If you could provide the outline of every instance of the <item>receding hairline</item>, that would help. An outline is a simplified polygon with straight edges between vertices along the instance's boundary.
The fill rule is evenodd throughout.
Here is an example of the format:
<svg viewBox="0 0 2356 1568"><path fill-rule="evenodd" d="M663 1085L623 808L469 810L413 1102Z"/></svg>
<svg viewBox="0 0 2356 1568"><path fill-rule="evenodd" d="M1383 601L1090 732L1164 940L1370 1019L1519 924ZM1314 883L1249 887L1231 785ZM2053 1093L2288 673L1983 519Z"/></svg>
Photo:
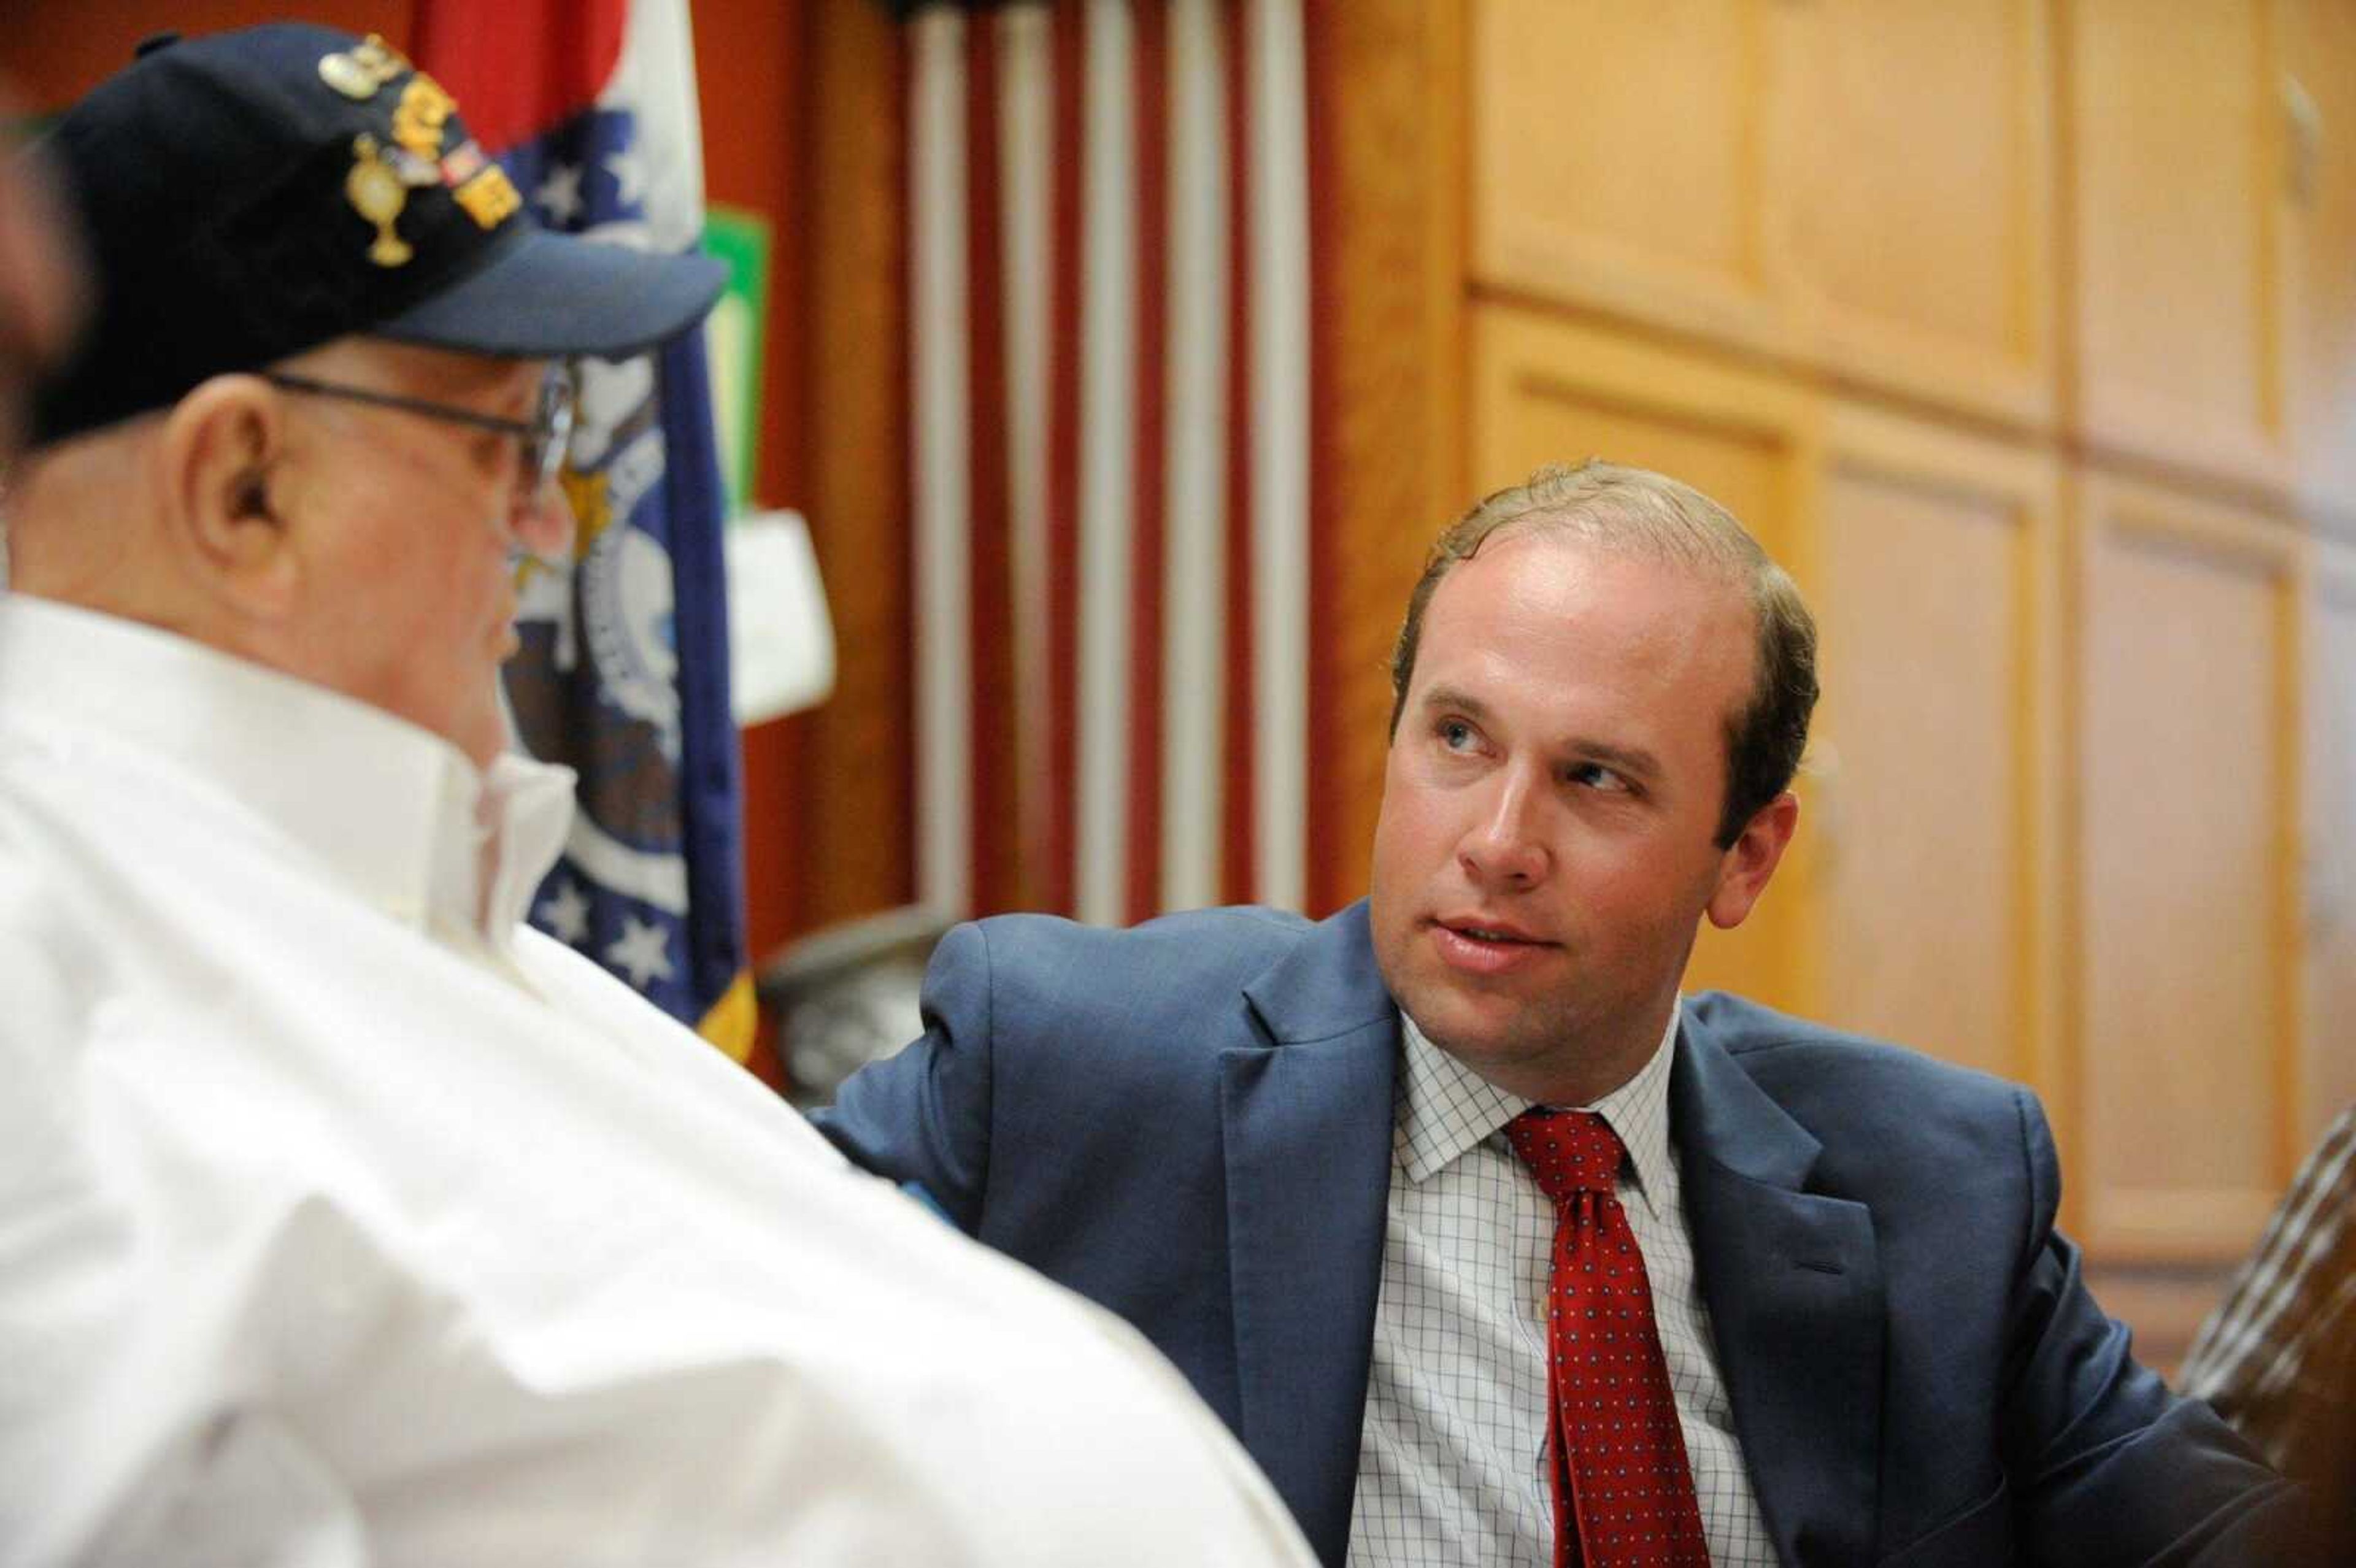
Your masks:
<svg viewBox="0 0 2356 1568"><path fill-rule="evenodd" d="M1687 569L1698 576L1716 576L1747 589L1774 562L1734 515L1697 490L1664 476L1647 475L1644 485L1621 484L1598 493L1537 504L1499 521L1478 539L1463 559L1471 560L1491 545L1523 537L1561 536L1574 539L1605 556L1625 560L1645 560Z"/></svg>
<svg viewBox="0 0 2356 1568"><path fill-rule="evenodd" d="M1497 525L1454 564L1461 569L1497 548L1527 540L1556 539L1606 561L1657 565L1683 575L1697 584L1723 588L1743 610L1745 635L1757 637L1765 608L1761 600L1770 575L1781 570L1745 533L1740 538L1751 545L1747 550L1714 533L1705 536L1720 548L1682 548L1649 529L1613 528L1614 517L1595 516L1593 507L1582 506L1567 508L1547 508L1517 515ZM1455 573L1451 569L1435 587L1435 595Z"/></svg>

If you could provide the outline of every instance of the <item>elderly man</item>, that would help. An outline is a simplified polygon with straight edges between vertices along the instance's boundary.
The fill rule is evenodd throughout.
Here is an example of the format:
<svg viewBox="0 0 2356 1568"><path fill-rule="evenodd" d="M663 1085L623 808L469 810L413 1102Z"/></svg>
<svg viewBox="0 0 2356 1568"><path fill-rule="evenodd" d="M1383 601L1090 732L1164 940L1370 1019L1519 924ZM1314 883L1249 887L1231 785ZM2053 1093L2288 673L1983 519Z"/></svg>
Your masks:
<svg viewBox="0 0 2356 1568"><path fill-rule="evenodd" d="M1113 933L1020 916L952 933L927 978L927 1035L848 1082L823 1127L865 1164L923 1186L969 1231L1130 1317L1170 1354L1262 1463L1327 1563L1763 1564L2265 1562L2292 1496L2204 1407L2174 1400L2083 1290L2074 1247L2054 1231L2057 1160L2035 1099L2019 1088L1678 985L1701 919L1736 926L1765 891L1797 823L1791 783L1816 695L1815 628L1792 583L1722 508L1661 475L1593 464L1493 496L1442 535L1410 603L1394 668L1396 705L1369 899L1317 925L1262 911L1211 911Z"/></svg>
<svg viewBox="0 0 2356 1568"><path fill-rule="evenodd" d="M507 753L497 693L519 551L562 549L570 528L552 482L566 427L565 356L631 354L693 324L717 292L718 269L540 234L434 83L380 41L283 25L156 48L68 114L54 144L91 236L100 307L89 348L39 406L34 452L8 507L15 590L0 606L0 1562L952 1564L1306 1563L1298 1535L1240 1449L1157 1356L1119 1322L962 1240L906 1198L863 1178L748 1077L519 917L566 832L571 776Z"/></svg>

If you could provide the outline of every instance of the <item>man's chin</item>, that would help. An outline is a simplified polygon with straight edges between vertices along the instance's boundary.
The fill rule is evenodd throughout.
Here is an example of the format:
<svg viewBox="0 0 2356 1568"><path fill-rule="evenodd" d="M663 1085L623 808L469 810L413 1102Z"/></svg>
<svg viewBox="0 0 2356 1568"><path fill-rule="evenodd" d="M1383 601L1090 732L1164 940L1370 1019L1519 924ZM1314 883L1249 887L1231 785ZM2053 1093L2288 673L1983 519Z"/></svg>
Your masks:
<svg viewBox="0 0 2356 1568"><path fill-rule="evenodd" d="M1400 1004L1425 1038L1454 1058L1477 1070L1483 1063L1509 1060L1520 1052L1524 1037L1530 1032L1527 1010L1523 1005L1496 997L1465 993L1465 988L1441 981L1411 987Z"/></svg>

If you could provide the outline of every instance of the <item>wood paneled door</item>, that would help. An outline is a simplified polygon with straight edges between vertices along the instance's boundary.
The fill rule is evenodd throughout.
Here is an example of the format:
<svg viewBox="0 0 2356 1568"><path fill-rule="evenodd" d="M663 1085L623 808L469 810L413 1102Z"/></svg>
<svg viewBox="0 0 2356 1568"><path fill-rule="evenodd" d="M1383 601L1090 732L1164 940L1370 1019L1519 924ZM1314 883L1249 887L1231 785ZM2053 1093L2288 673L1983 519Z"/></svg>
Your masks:
<svg viewBox="0 0 2356 1568"><path fill-rule="evenodd" d="M2083 1241L2105 1256L2125 1262L2210 1263L2233 1260L2253 1243L2296 1157L2301 973L2298 850L2301 539L2283 525L2157 488L2089 474L2076 486L2076 525L2083 604L2079 913L2083 955L2076 1113L2068 1119Z"/></svg>
<svg viewBox="0 0 2356 1568"><path fill-rule="evenodd" d="M2057 1054L2063 912L2059 902L2066 691L2059 606L2062 554L2059 473L2051 458L1926 421L1848 404L1828 419L1815 555L1824 695L1815 728L1814 778L1823 951L1822 1016L1829 1023L1905 1043L1963 1064L2040 1085L2052 1107L2067 1093Z"/></svg>
<svg viewBox="0 0 2356 1568"><path fill-rule="evenodd" d="M2269 0L2070 0L2065 41L2064 161L2070 184L2073 416L2078 433L2098 447L2241 481L2277 485L2289 475L2284 345L2282 109Z"/></svg>
<svg viewBox="0 0 2356 1568"><path fill-rule="evenodd" d="M1472 10L1473 277L1495 293L1575 306L1996 418L2043 426L2053 415L2050 25L2040 0L1965 0L1893 6L1876 0L1702 0L1665 6L1484 0Z"/></svg>
<svg viewBox="0 0 2356 1568"><path fill-rule="evenodd" d="M1796 358L1855 383L2042 429L2054 415L2051 12L2042 0L1944 0L1936 5L1871 0L1811 0L1806 4L1770 4L1769 144L1781 157L1769 180L1771 254Z"/></svg>

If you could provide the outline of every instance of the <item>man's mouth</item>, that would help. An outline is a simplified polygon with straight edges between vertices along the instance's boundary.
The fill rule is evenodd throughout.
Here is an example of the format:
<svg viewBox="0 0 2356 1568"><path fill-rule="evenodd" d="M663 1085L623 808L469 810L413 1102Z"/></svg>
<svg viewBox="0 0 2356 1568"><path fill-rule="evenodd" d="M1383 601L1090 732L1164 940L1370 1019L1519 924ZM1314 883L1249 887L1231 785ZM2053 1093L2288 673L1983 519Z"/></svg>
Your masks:
<svg viewBox="0 0 2356 1568"><path fill-rule="evenodd" d="M1509 972L1559 945L1516 925L1497 920L1470 917L1436 919L1431 923L1434 945L1442 960L1451 966L1472 974L1493 975Z"/></svg>
<svg viewBox="0 0 2356 1568"><path fill-rule="evenodd" d="M1530 945L1550 945L1524 928L1509 923L1469 918L1443 918L1433 922L1437 925L1460 936L1486 943Z"/></svg>

